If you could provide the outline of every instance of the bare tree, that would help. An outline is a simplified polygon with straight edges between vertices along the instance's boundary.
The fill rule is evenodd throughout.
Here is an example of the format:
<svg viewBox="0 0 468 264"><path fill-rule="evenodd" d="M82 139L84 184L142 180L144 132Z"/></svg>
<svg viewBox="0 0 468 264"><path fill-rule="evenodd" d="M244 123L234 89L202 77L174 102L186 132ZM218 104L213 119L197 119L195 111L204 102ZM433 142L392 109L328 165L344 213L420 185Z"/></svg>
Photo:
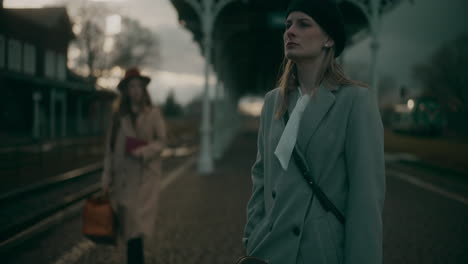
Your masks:
<svg viewBox="0 0 468 264"><path fill-rule="evenodd" d="M466 123L466 118L468 114L468 84L467 80L468 66L468 34L463 34L454 40L446 43L437 50L435 52L427 63L414 66L413 77L423 85L424 94L436 96L448 114L449 124L453 128L468 131L468 126Z"/></svg>
<svg viewBox="0 0 468 264"><path fill-rule="evenodd" d="M94 82L115 66L126 68L137 65L139 66L148 65L151 61L151 66L156 66L159 61L159 47L157 35L149 29L143 26L136 20L126 17L122 17L122 28L121 32L114 36L115 43L113 49L110 53L105 53L104 46L106 35L104 29L106 16L118 13L114 10L111 10L104 5L94 4L87 4L79 8L73 18L76 28L75 32L77 36L75 41L71 46L79 51L79 55L76 59L75 67L72 69L80 73L88 75L89 79Z"/></svg>
<svg viewBox="0 0 468 264"><path fill-rule="evenodd" d="M100 72L101 72L104 65L103 61L105 57L103 48L105 37L103 27L104 26L102 21L97 20L97 18L102 17L108 13L108 10L102 6L94 5L87 5L79 8L73 19L75 24L75 34L77 34L76 40L72 44L72 48L79 50L79 55L75 64L78 71L82 73L87 72L89 78L94 82L97 78L101 76Z"/></svg>
<svg viewBox="0 0 468 264"><path fill-rule="evenodd" d="M163 109L165 116L170 118L172 117L176 117L180 116L183 112L182 106L178 103L173 89L172 88L167 97L164 106L163 104Z"/></svg>
<svg viewBox="0 0 468 264"><path fill-rule="evenodd" d="M144 27L136 20L128 18L124 18L122 21L122 33L116 36L115 52L113 58L113 64L125 68L131 67L137 65L141 66L144 65L149 65L153 67L160 65L159 42L156 34L149 29Z"/></svg>
<svg viewBox="0 0 468 264"><path fill-rule="evenodd" d="M467 81L468 63L468 35L463 34L456 39L445 44L436 51L427 63L418 65L413 68L413 77L423 85L424 92L438 97L443 105L449 109L456 112L468 110L468 85Z"/></svg>

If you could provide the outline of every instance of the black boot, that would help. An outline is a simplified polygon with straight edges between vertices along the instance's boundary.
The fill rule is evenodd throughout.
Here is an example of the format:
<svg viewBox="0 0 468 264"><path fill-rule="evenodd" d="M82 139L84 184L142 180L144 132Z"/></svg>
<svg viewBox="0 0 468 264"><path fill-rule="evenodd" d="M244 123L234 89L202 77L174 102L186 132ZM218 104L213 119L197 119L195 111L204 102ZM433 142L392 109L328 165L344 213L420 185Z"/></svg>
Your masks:
<svg viewBox="0 0 468 264"><path fill-rule="evenodd" d="M144 264L143 246L143 242L142 238L136 238L128 240L127 259L127 263L130 264Z"/></svg>

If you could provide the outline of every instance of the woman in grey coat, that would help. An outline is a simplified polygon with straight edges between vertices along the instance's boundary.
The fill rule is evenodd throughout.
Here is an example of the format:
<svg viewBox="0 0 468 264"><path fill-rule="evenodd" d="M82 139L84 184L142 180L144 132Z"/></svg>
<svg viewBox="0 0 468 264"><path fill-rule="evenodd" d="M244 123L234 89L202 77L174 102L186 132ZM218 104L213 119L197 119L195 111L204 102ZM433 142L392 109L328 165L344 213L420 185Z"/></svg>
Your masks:
<svg viewBox="0 0 468 264"><path fill-rule="evenodd" d="M290 264L294 263L315 264L335 263L356 264L373 264L382 263L382 215L385 192L383 129L374 93L362 83L348 79L334 59L343 51L345 43L344 25L338 8L333 0L300 0L291 2L287 12L286 29L284 35L285 61L283 74L279 81L279 87L267 93L260 119L257 159L252 168L253 189L247 208L247 220L243 240L248 255L268 260L270 264ZM296 162L291 155L294 144L301 151L310 169L313 178L332 202L345 217L343 225L334 214L324 209L299 171ZM287 111L290 117L286 125L283 117Z"/></svg>

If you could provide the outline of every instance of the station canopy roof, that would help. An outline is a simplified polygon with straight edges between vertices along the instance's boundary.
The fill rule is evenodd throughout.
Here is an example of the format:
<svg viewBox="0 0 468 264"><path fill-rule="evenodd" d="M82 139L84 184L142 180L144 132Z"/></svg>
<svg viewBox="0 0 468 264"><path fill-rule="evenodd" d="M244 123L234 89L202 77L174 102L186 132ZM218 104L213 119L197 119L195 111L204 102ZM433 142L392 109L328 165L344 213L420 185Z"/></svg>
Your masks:
<svg viewBox="0 0 468 264"><path fill-rule="evenodd" d="M227 5L220 12L214 24L213 32L212 59L212 65L219 78L226 82L227 78L232 83L237 95L248 93L262 93L273 88L277 79L283 57L282 36L284 31L285 11L289 2L288 0L234 0ZM370 10L370 0L357 0L349 1L337 0L346 24L347 46L353 45L367 36L369 31L368 20L363 10ZM188 2L189 0L171 0L178 13L180 24L193 33L194 40L203 48L203 35L200 18ZM389 11L399 4L403 0L380 0L380 13L383 14ZM225 0L211 0L215 3ZM199 3L204 0L192 0Z"/></svg>

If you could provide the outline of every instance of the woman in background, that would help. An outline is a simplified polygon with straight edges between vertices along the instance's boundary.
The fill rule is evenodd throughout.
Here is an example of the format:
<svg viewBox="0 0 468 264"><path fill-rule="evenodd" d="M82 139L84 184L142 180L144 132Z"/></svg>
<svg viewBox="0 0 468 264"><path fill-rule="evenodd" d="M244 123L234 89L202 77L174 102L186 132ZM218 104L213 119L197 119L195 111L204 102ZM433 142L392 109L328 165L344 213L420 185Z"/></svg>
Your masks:
<svg viewBox="0 0 468 264"><path fill-rule="evenodd" d="M127 242L127 259L129 264L140 264L144 262L143 237L152 239L156 220L161 174L161 153L165 145L166 137L165 123L160 110L152 105L147 89L150 78L140 74L139 69L133 68L126 71L125 76L117 86L121 94L119 105L109 130L102 179L103 194L107 194L111 186L110 198L113 202L118 219L118 226L120 238Z"/></svg>

